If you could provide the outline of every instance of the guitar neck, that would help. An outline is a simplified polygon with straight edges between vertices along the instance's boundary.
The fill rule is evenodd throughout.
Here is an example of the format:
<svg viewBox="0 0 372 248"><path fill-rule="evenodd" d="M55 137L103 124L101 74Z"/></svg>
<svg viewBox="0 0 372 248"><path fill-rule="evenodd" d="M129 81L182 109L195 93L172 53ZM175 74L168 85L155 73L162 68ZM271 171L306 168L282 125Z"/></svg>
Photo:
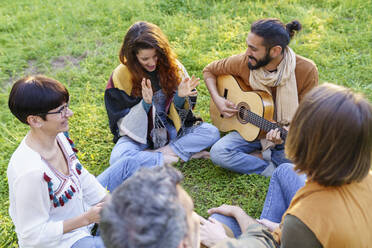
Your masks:
<svg viewBox="0 0 372 248"><path fill-rule="evenodd" d="M277 124L269 121L260 116L249 110L245 109L243 115L244 116L243 119L248 122L262 129L267 132L271 131L270 130L278 128L281 134L281 138L284 140L287 136L288 132L283 128Z"/></svg>

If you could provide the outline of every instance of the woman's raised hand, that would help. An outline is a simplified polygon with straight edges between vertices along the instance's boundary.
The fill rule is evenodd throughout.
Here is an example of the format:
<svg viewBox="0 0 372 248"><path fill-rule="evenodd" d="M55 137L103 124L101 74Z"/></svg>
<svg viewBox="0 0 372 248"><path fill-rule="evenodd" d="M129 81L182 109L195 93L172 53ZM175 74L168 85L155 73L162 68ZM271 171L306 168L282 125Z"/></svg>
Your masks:
<svg viewBox="0 0 372 248"><path fill-rule="evenodd" d="M195 77L194 75L190 78L186 78L179 84L178 89L178 96L180 97L193 96L197 95L197 91L193 91L199 84L200 79Z"/></svg>
<svg viewBox="0 0 372 248"><path fill-rule="evenodd" d="M151 104L152 102L153 93L151 85L151 83L150 79L147 79L143 78L141 83L142 89L142 95L143 99L147 104Z"/></svg>

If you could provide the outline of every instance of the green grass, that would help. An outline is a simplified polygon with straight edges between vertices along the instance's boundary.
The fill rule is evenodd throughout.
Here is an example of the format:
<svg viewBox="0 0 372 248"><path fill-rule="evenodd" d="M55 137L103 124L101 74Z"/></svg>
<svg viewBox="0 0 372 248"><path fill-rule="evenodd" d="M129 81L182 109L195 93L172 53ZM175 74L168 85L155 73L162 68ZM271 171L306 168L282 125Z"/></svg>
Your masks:
<svg viewBox="0 0 372 248"><path fill-rule="evenodd" d="M27 74L43 73L64 83L69 89L71 96L71 107L76 114L71 120L70 134L80 150L79 157L88 170L97 175L107 167L110 152L113 146L103 101L105 84L112 71L118 64L118 52L124 35L129 26L135 21L144 20L156 23L167 35L180 60L191 74L202 77L202 68L212 61L245 51L245 38L254 20L266 17L277 17L286 23L297 18L303 25L303 29L290 44L296 53L314 60L318 67L321 82L327 81L350 87L365 94L372 101L372 81L371 77L372 65L372 0L311 0L242 1L232 0L123 0L119 1L109 0L54 1L30 0L2 0L0 8L0 181L0 247L17 247L14 228L8 214L8 188L6 176L7 163L11 155L27 131L27 127L18 122L10 113L7 106L8 95L11 84L17 79ZM194 161L176 165L185 175L184 186L194 199L197 213L207 217L206 209L224 203L239 204L251 215L258 217L261 211L269 180L257 175L241 175L218 168L209 161ZM199 94L196 114L210 122L208 106L209 95L203 82L198 88Z"/></svg>

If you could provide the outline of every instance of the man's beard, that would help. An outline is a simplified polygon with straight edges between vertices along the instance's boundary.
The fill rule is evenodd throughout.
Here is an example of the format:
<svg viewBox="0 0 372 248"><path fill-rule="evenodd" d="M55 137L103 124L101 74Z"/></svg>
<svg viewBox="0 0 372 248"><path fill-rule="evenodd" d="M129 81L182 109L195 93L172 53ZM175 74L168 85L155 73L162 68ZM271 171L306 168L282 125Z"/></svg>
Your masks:
<svg viewBox="0 0 372 248"><path fill-rule="evenodd" d="M249 58L256 61L256 65L252 65L249 61L248 64L248 68L251 70L255 70L260 68L261 67L266 66L270 61L271 63L272 58L269 54L269 52L268 51L263 59L258 60L252 56L249 56Z"/></svg>

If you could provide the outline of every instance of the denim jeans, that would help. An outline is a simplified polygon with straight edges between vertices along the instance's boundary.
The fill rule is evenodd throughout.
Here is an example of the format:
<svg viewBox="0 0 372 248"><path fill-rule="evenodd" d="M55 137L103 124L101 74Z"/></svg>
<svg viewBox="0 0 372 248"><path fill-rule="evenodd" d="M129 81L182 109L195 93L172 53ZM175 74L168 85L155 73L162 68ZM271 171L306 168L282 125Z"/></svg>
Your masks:
<svg viewBox="0 0 372 248"><path fill-rule="evenodd" d="M192 155L209 147L215 143L220 138L218 129L209 123L202 123L199 125L193 126L186 129L182 136L176 137L170 141L170 146L175 153L184 161L188 161ZM133 140L127 136L123 136L118 141L114 147L111 154L110 161L111 166L117 163L126 164L126 159L132 159L135 163L137 167L145 166L149 167L163 165L163 156L161 152L146 151L148 144L142 144Z"/></svg>
<svg viewBox="0 0 372 248"><path fill-rule="evenodd" d="M117 187L124 181L136 172L139 167L140 167L134 159L128 158L127 160L121 161L110 166L104 170L101 174L97 176L97 179L103 187L107 189L108 191L112 193L115 188Z"/></svg>
<svg viewBox="0 0 372 248"><path fill-rule="evenodd" d="M214 213L209 217L213 218L229 227L233 233L235 238L238 238L242 233L242 232L239 225L237 221L234 217L226 216L218 213Z"/></svg>
<svg viewBox="0 0 372 248"><path fill-rule="evenodd" d="M294 196L299 189L305 185L306 177L304 174L300 175L296 173L293 169L294 165L289 163L285 163L276 168L271 178L263 209L261 215L260 219L267 219L276 223L280 223L283 215L288 208L291 201Z"/></svg>
<svg viewBox="0 0 372 248"><path fill-rule="evenodd" d="M255 151L262 149L260 141L247 142L247 141L243 139L239 133L234 131L229 133L223 137L212 146L210 153L211 159L214 163L232 171L244 174L250 174L254 173L258 174L262 173L269 164L269 162L249 154ZM283 145L278 145L271 149L271 160L275 166L279 166L281 164L291 162L285 158Z"/></svg>
<svg viewBox="0 0 372 248"><path fill-rule="evenodd" d="M100 236L87 236L75 242L71 247L72 248L105 248L104 244Z"/></svg>
<svg viewBox="0 0 372 248"><path fill-rule="evenodd" d="M271 178L269 187L260 219L267 219L276 223L280 223L283 215L289 206L292 199L298 190L305 185L306 177L305 175L298 175L293 169L293 164L289 163L285 163L276 168ZM226 225L233 231L235 237L237 237L241 234L241 230L236 220L232 217L225 216L220 214L213 214L210 216Z"/></svg>

